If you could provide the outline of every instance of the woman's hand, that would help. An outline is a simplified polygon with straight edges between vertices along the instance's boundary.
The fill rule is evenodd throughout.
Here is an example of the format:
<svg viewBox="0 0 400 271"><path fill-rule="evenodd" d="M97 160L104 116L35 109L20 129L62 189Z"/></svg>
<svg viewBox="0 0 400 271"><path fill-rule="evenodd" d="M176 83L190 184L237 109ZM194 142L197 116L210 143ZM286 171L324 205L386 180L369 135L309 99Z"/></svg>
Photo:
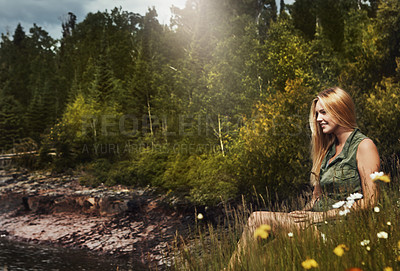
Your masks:
<svg viewBox="0 0 400 271"><path fill-rule="evenodd" d="M306 223L311 224L321 222L323 221L323 212L319 212L303 211L294 211L289 213L289 217L291 217L295 223Z"/></svg>

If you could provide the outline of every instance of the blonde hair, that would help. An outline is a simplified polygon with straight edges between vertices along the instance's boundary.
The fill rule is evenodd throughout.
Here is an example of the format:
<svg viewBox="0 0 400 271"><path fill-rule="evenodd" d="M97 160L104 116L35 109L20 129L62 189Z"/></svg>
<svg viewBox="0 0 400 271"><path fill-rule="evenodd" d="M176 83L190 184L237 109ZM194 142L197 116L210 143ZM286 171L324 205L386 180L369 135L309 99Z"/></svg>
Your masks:
<svg viewBox="0 0 400 271"><path fill-rule="evenodd" d="M311 130L311 156L313 163L310 179L312 184L314 186L319 182L320 176L320 170L323 159L331 145L335 142L335 136L332 134L324 134L321 127L317 122L317 115L315 110L317 101L321 101L320 102L326 112L331 115L332 119L340 126L352 130L357 127L356 119L355 106L351 96L345 91L337 87L335 87L326 89L319 93L312 103L310 111L309 122Z"/></svg>

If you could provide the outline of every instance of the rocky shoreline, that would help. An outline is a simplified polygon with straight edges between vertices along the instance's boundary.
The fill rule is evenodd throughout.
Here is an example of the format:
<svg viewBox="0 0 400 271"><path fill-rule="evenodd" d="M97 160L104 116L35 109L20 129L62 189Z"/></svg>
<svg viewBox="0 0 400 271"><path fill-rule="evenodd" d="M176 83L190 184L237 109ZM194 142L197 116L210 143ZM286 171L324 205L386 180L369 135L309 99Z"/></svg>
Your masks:
<svg viewBox="0 0 400 271"><path fill-rule="evenodd" d="M79 176L69 175L53 175L47 172L32 172L12 170L0 170L0 237L35 243L45 243L58 246L83 249L102 254L132 257L137 261L149 268L163 269L172 263L169 247L174 239L177 232L184 233L193 221L193 215L188 215L177 211L167 204L164 197L156 194L149 189L130 189L120 186L110 188L102 186L95 188L84 187L79 184Z"/></svg>

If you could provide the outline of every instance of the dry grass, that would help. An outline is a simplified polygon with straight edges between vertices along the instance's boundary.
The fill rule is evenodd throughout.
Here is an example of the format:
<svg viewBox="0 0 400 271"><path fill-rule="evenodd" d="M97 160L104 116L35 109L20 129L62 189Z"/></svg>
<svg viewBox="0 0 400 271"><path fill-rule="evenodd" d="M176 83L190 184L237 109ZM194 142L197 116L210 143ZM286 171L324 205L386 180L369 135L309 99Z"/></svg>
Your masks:
<svg viewBox="0 0 400 271"><path fill-rule="evenodd" d="M399 173L400 167L396 166L391 170L392 180L390 184L380 183L381 195L378 203L379 213L377 209L354 212L333 222L328 222L317 230L311 227L299 233L294 232L292 238L285 232L272 234L265 240L259 241L253 240L241 255L241 264L236 266L234 270L303 270L307 268L301 264L307 259L313 259L318 263L318 267L311 267L311 269L328 270L350 270L357 267L363 270L392 270L384 268L390 267L394 270L400 270L400 208ZM232 208L226 206L226 219L216 227L199 220L190 240L177 240L175 247L175 270L224 270L228 265L231 256L235 249L249 213L244 204L239 208ZM343 256L338 256L334 253L334 249L341 244L345 245ZM387 232L387 238L383 238L386 234L380 232Z"/></svg>

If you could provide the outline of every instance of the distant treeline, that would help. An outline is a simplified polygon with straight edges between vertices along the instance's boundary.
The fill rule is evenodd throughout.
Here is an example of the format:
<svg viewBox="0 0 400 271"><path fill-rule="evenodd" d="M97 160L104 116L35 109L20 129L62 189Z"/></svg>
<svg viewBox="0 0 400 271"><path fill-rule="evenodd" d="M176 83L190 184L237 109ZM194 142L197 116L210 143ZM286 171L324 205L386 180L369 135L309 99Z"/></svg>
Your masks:
<svg viewBox="0 0 400 271"><path fill-rule="evenodd" d="M39 156L28 164L32 167L46 167L58 171L74 168L85 172L84 182L91 185L103 183L110 185L151 186L196 204L216 204L222 200L233 200L257 192L274 200L286 200L308 187L310 170L308 114L311 101L320 90L332 86L339 86L350 92L356 101L360 129L375 141L388 169L400 152L400 69L400 1L394 0L299 0L288 6L281 0L279 12L275 0L188 0L183 9L174 7L170 25L160 25L155 8L142 15L116 8L110 12L89 13L80 24L71 12L62 24L62 39L56 40L35 23L27 34L19 24L12 36L3 34L0 47L0 147L3 153L38 150Z"/></svg>

